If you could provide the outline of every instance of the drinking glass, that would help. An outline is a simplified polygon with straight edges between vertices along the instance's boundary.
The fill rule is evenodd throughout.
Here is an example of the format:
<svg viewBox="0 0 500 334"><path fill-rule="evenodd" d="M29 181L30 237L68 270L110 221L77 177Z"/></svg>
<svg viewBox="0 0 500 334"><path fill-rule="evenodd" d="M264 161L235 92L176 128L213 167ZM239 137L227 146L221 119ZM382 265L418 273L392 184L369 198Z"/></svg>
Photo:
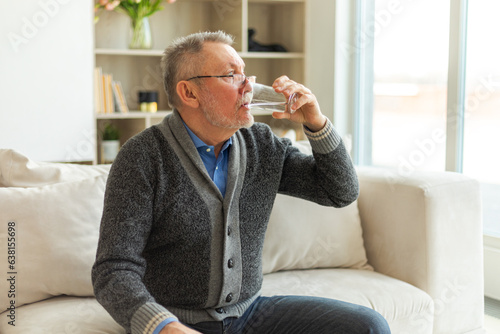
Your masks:
<svg viewBox="0 0 500 334"><path fill-rule="evenodd" d="M284 94L276 92L273 87L257 83L250 81L253 91L253 96L249 106L251 110L265 112L287 112L291 113L296 112L291 107L298 97L295 93L291 94L287 99Z"/></svg>

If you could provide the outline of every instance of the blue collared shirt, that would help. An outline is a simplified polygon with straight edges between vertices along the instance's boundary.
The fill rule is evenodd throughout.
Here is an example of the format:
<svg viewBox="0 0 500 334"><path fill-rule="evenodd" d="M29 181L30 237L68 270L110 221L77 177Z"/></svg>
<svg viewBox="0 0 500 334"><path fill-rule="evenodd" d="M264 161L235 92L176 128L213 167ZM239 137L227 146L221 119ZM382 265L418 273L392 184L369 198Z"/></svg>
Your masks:
<svg viewBox="0 0 500 334"><path fill-rule="evenodd" d="M225 196L227 179L228 169L229 148L232 144L232 138L230 138L224 143L218 156L215 156L214 147L206 144L189 129L189 127L184 123L188 133L197 149L210 177L213 181L220 191L223 197Z"/></svg>

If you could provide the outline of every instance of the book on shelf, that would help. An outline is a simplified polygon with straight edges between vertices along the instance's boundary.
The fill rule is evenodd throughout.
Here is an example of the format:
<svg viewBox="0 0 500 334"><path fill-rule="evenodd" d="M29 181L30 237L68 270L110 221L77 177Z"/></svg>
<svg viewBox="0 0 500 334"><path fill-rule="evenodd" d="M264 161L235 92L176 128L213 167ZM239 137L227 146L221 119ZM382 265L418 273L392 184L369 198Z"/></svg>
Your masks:
<svg viewBox="0 0 500 334"><path fill-rule="evenodd" d="M123 89L120 81L112 81L111 85L112 85L113 94L115 103L115 110L122 113L126 113L129 111L123 91Z"/></svg>
<svg viewBox="0 0 500 334"><path fill-rule="evenodd" d="M94 106L97 114L107 114L117 112L126 113L129 111L127 104L121 83L118 81L113 80L113 74L103 73L102 68L98 67L94 69Z"/></svg>

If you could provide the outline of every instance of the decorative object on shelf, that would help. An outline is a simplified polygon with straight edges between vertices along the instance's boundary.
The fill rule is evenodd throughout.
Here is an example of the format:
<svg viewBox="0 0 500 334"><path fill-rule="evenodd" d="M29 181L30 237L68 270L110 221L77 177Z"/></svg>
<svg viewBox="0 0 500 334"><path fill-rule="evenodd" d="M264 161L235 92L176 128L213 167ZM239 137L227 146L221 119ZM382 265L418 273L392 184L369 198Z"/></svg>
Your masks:
<svg viewBox="0 0 500 334"><path fill-rule="evenodd" d="M139 91L138 94L139 99L140 109L143 112L157 112L158 95L158 91Z"/></svg>
<svg viewBox="0 0 500 334"><path fill-rule="evenodd" d="M131 23L131 27L129 49L152 49L152 41L150 25L148 17L144 17L136 20L132 19Z"/></svg>
<svg viewBox="0 0 500 334"><path fill-rule="evenodd" d="M255 52L287 52L286 48L279 44L273 44L265 45L258 42L253 39L256 32L254 28L249 28L248 31L248 51Z"/></svg>
<svg viewBox="0 0 500 334"><path fill-rule="evenodd" d="M151 31L149 23L149 16L164 8L160 4L166 0L97 0L95 7L95 13L104 8L105 10L112 11L114 10L125 14L129 16L131 20L131 28L129 48L132 49L150 49L152 46L152 42ZM177 0L167 0L166 3L173 3ZM99 18L96 14L94 22L98 22Z"/></svg>
<svg viewBox="0 0 500 334"><path fill-rule="evenodd" d="M119 131L117 127L111 123L107 123L104 128L102 135L102 163L109 163L113 162L117 155L120 148L120 143L119 139L120 135Z"/></svg>

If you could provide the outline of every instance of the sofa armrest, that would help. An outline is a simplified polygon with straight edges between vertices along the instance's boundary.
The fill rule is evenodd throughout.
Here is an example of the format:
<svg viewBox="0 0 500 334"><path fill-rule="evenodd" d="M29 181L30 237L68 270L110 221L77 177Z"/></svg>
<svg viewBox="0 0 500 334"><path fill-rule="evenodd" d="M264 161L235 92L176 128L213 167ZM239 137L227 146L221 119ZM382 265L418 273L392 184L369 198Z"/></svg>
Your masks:
<svg viewBox="0 0 500 334"><path fill-rule="evenodd" d="M482 219L479 183L459 173L443 172L414 172L410 175L400 175L397 171L372 167L359 167L358 172L360 184L359 208L368 260L375 270L382 273L407 282L427 292L433 299L435 304L434 319L434 333L460 333L473 330L482 325L483 307L483 282Z"/></svg>

